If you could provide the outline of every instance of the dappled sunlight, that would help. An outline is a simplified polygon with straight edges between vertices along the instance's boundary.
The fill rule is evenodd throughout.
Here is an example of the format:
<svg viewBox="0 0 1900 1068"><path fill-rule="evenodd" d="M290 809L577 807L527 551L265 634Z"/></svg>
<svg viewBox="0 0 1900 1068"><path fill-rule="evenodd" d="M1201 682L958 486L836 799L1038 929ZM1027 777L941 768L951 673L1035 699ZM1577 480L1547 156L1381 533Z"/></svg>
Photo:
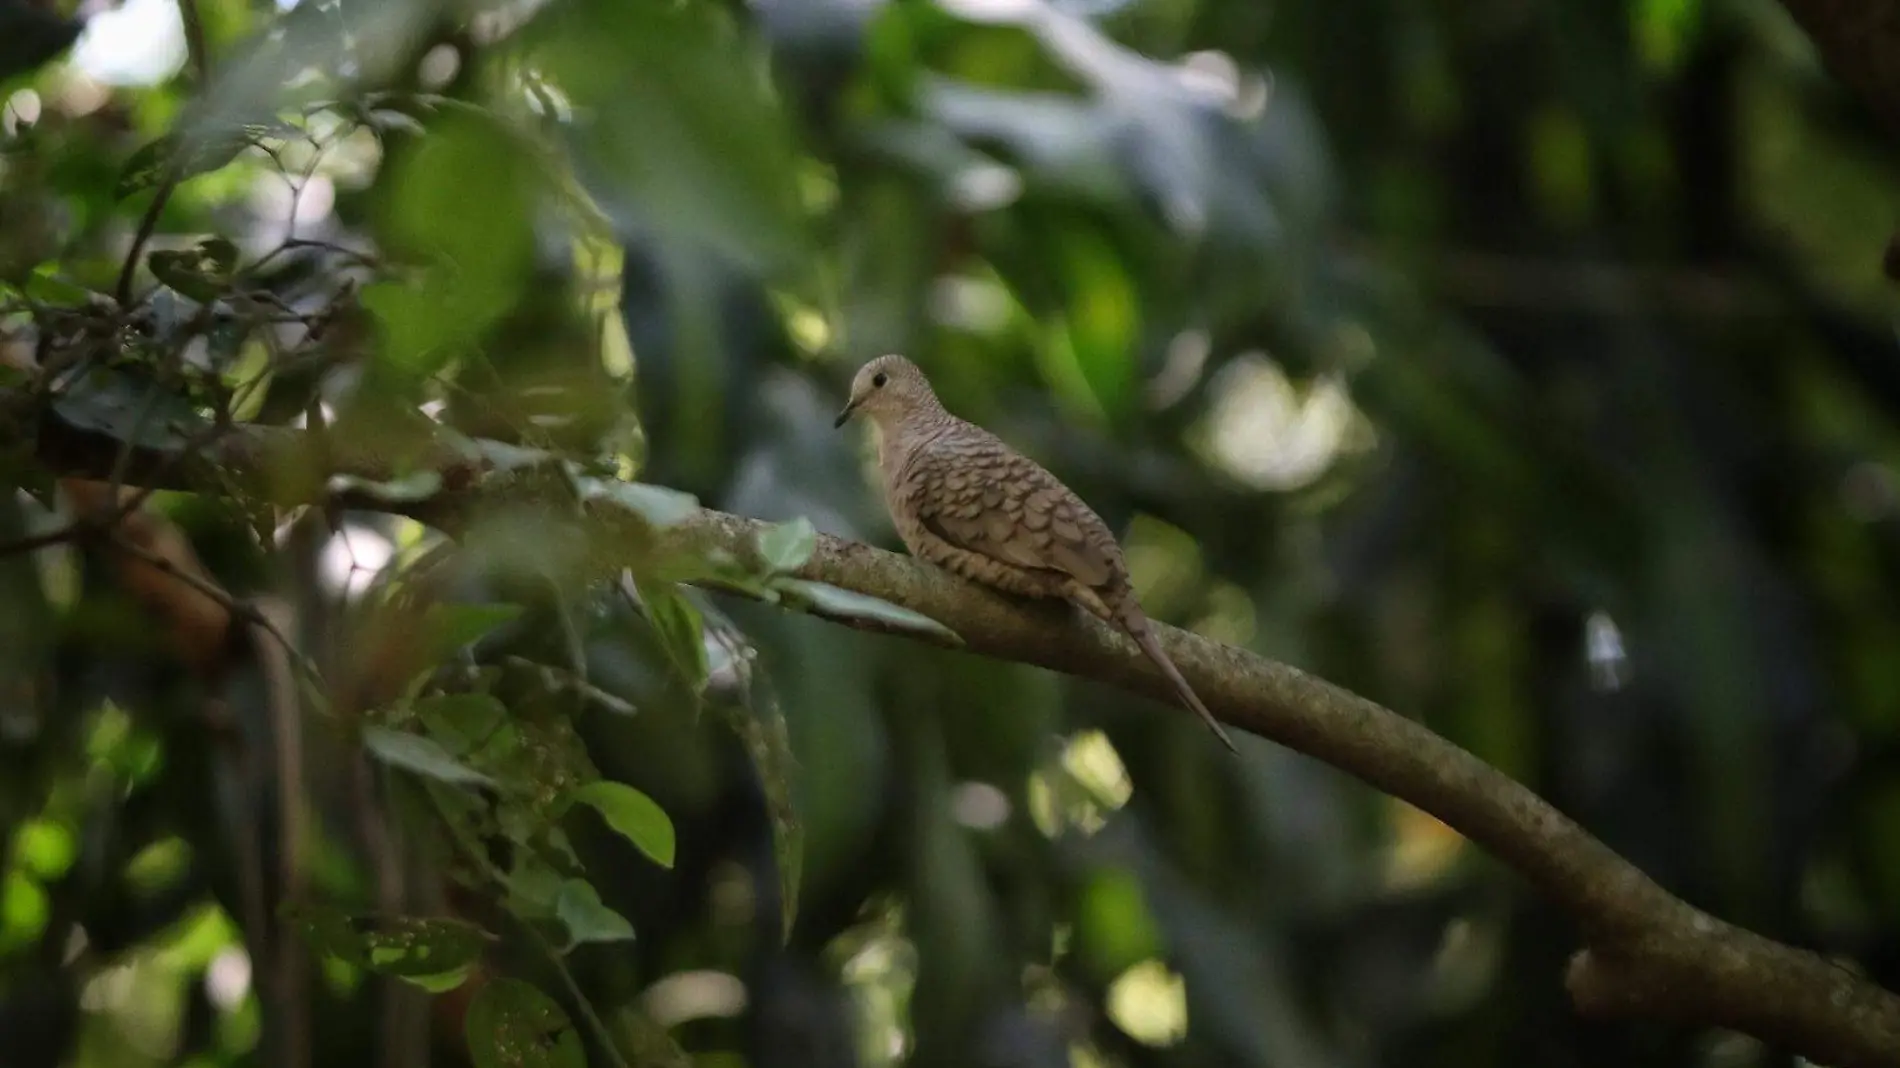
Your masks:
<svg viewBox="0 0 1900 1068"><path fill-rule="evenodd" d="M1031 817L1040 832L1051 837L1072 830L1085 836L1097 833L1106 823L1107 815L1124 806L1132 795L1132 785L1118 753L1103 731L1087 729L1068 738L1053 766L1038 770L1030 776L1028 794Z"/></svg>
<svg viewBox="0 0 1900 1068"><path fill-rule="evenodd" d="M1385 850L1384 879L1386 887L1395 891L1412 891L1438 882L1449 876L1466 852L1466 839L1434 817L1404 802L1388 799L1383 806L1390 838Z"/></svg>
<svg viewBox="0 0 1900 1068"><path fill-rule="evenodd" d="M40 94L31 88L24 88L16 91L4 101L4 106L0 108L0 131L15 135L24 127L29 127L40 121L43 104Z"/></svg>
<svg viewBox="0 0 1900 1068"><path fill-rule="evenodd" d="M1004 825L1011 817L1012 807L1006 793L991 784L979 782L966 782L955 787L951 795L951 809L953 818L961 825L974 830L994 830Z"/></svg>
<svg viewBox="0 0 1900 1068"><path fill-rule="evenodd" d="M947 327L981 335L994 335L1004 330L1018 309L1009 291L994 278L980 275L942 275L933 282L928 299L928 307L933 320Z"/></svg>
<svg viewBox="0 0 1900 1068"><path fill-rule="evenodd" d="M671 974L649 986L641 995L641 1007L659 1026L670 1027L696 1020L733 1017L741 1014L748 1004L745 984L737 977L723 972L699 970Z"/></svg>
<svg viewBox="0 0 1900 1068"><path fill-rule="evenodd" d="M1144 1045L1152 1047L1166 1047L1178 1043L1188 1032L1187 1002L1184 979L1160 961L1148 960L1130 967L1110 984L1106 1005L1109 1016L1122 1031Z"/></svg>
<svg viewBox="0 0 1900 1068"><path fill-rule="evenodd" d="M73 50L70 60L78 69L101 84L124 87L156 84L178 72L186 60L186 45L175 0L126 0L120 5L99 5L101 10L89 20Z"/></svg>
<svg viewBox="0 0 1900 1068"><path fill-rule="evenodd" d="M1342 382L1332 377L1322 378L1302 393L1278 364L1260 355L1243 355L1225 364L1210 386L1211 403L1201 441L1211 460L1226 473L1253 488L1284 491L1302 488L1318 479L1334 464L1347 440L1356 412Z"/></svg>
<svg viewBox="0 0 1900 1068"><path fill-rule="evenodd" d="M1589 665L1595 685L1602 691L1617 691L1630 681L1630 657L1625 647L1621 630L1607 612L1598 611L1590 613L1585 622L1585 658Z"/></svg>
<svg viewBox="0 0 1900 1068"><path fill-rule="evenodd" d="M355 597L367 591L396 554L396 546L380 533L367 527L346 524L324 543L320 556L320 571L326 588L332 593Z"/></svg>
<svg viewBox="0 0 1900 1068"><path fill-rule="evenodd" d="M634 1066L1514 1067L1586 1060L1648 1068L1757 1068L1880 1057L1897 973L1877 952L1900 932L1900 622L1900 378L1892 373L1900 95L1865 70L1900 69L1900 27L1866 23L1841 48L1838 4L1693 0L1404 5L1238 0L0 0L0 423L0 919L0 1057L88 1068ZM998 576L1047 593L1066 577L1196 636L1186 686L1265 733L1226 753L1146 671L1072 628L1071 608L966 589ZM890 352L913 357L949 408L1051 474L1106 523L1119 555L1037 479L915 401ZM1727 922L1825 947L1839 969L1681 912L1660 886ZM956 582L867 545L960 565ZM913 462L883 477L877 434ZM1707 949L1686 972L1653 947ZM834 423L855 380L857 423Z"/></svg>
<svg viewBox="0 0 1900 1068"><path fill-rule="evenodd" d="M1126 804L1132 794L1132 785L1119 755L1105 733L1093 729L1080 732L1070 738L1060 757L1061 767L1093 797L1111 809L1117 809Z"/></svg>
<svg viewBox="0 0 1900 1068"><path fill-rule="evenodd" d="M841 976L850 993L859 1024L858 1054L867 1066L896 1065L909 1050L909 1003L916 980L916 948L902 933L902 915L894 912L875 924L859 929L863 940L842 965Z"/></svg>
<svg viewBox="0 0 1900 1068"><path fill-rule="evenodd" d="M242 1021L240 1015L255 1011L249 998L251 965L238 939L237 927L216 907L203 907L180 921L149 945L95 971L82 987L79 1007L106 1027L91 1034L92 1040L108 1047L122 1043L140 1055L162 1060L174 1056L180 1036L180 1010L187 995L186 983L203 982L208 999L220 1013L220 1024L231 1052L239 1052L256 1040L255 1023Z"/></svg>

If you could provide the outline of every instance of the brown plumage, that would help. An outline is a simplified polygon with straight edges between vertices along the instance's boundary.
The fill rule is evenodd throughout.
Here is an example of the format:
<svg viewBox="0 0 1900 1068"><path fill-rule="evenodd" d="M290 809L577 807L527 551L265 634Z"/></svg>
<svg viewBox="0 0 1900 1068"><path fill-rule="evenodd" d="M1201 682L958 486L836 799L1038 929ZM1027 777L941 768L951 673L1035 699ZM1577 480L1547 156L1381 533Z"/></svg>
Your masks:
<svg viewBox="0 0 1900 1068"><path fill-rule="evenodd" d="M1172 684L1183 703L1198 714L1231 751L1235 745L1164 652L1132 589L1123 553L1105 523L1055 476L987 431L949 413L938 400L923 373L901 355L886 355L864 364L854 379L849 403L836 420L839 427L854 413L863 413L876 427L880 470L895 527L911 553L965 578L1019 595L1062 598L1079 605L1129 635Z"/></svg>

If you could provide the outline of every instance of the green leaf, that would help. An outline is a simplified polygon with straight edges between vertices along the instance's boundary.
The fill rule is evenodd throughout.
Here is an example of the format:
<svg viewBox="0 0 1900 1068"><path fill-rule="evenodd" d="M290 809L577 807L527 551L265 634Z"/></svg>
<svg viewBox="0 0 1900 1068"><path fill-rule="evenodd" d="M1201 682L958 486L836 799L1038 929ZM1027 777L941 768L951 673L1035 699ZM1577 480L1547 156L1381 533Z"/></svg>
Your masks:
<svg viewBox="0 0 1900 1068"><path fill-rule="evenodd" d="M332 494L350 493L374 501L390 504L410 503L431 499L442 490L442 477L439 471L430 469L421 469L386 481L374 481L350 474L331 475L327 487Z"/></svg>
<svg viewBox="0 0 1900 1068"><path fill-rule="evenodd" d="M1070 410L1087 419L1125 417L1136 396L1137 381L1132 356L1140 326L1138 317L1141 301L1122 264L1119 253L1107 239L1089 229L1075 228L1056 231L1053 251L1067 298L1061 314L1054 318L1045 343L1037 347L1038 362L1058 399Z"/></svg>
<svg viewBox="0 0 1900 1068"><path fill-rule="evenodd" d="M630 4L615 0L582 0L551 6L524 31L525 42L576 110L593 117L570 138L581 176L601 209L661 241L704 247L751 270L795 261L809 243L792 181L798 158L788 119L756 75L742 35L731 32L726 13L716 5Z"/></svg>
<svg viewBox="0 0 1900 1068"><path fill-rule="evenodd" d="M163 178L165 164L175 148L175 139L168 136L159 138L140 147L126 161L114 188L114 200L122 199L140 191L157 186Z"/></svg>
<svg viewBox="0 0 1900 1068"><path fill-rule="evenodd" d="M523 611L522 606L507 604L434 604L425 613L423 624L435 654L432 660L438 660L484 637L492 631L518 617Z"/></svg>
<svg viewBox="0 0 1900 1068"><path fill-rule="evenodd" d="M33 299L50 304L81 306L93 299L95 295L93 291L59 274L55 263L46 263L35 267L25 285L25 294Z"/></svg>
<svg viewBox="0 0 1900 1068"><path fill-rule="evenodd" d="M942 624L917 612L868 595L819 582L786 578L773 583L789 604L820 617L843 622L864 623L885 631L915 635L952 648L962 647L964 643L960 636Z"/></svg>
<svg viewBox="0 0 1900 1068"><path fill-rule="evenodd" d="M640 1068L694 1068L698 1062L678 1045L667 1028L653 1017L637 1001L621 1005L616 1020L628 1048L629 1061Z"/></svg>
<svg viewBox="0 0 1900 1068"><path fill-rule="evenodd" d="M400 917L383 923L365 934L368 965L375 971L398 976L432 977L468 967L485 949L491 937L474 925L458 919Z"/></svg>
<svg viewBox="0 0 1900 1068"><path fill-rule="evenodd" d="M570 1019L558 1003L525 981L500 977L485 984L470 1001L465 1020L465 1039L474 1068L587 1068L583 1045Z"/></svg>
<svg viewBox="0 0 1900 1068"><path fill-rule="evenodd" d="M473 970L473 964L441 972L423 975L405 975L396 977L431 994L444 993L458 988L466 982Z"/></svg>
<svg viewBox="0 0 1900 1068"><path fill-rule="evenodd" d="M1093 873L1084 887L1076 916L1075 939L1082 960L1095 975L1113 976L1161 951L1162 940L1152 913L1145 900L1139 881L1133 873L1120 868L1104 868Z"/></svg>
<svg viewBox="0 0 1900 1068"><path fill-rule="evenodd" d="M162 451L177 451L188 445L210 425L187 397L130 369L94 367L60 394L53 404L54 414L74 428L103 435L119 442Z"/></svg>
<svg viewBox="0 0 1900 1068"><path fill-rule="evenodd" d="M517 854L516 868L508 875L509 907L521 916L537 918L545 917L553 913L563 886L562 877L530 850L519 850Z"/></svg>
<svg viewBox="0 0 1900 1068"><path fill-rule="evenodd" d="M636 583L642 602L666 652L695 695L700 693L708 678L709 666L704 637L703 620L698 610L674 585L662 583Z"/></svg>
<svg viewBox="0 0 1900 1068"><path fill-rule="evenodd" d="M426 280L410 282L384 280L367 283L359 292L358 301L377 325L383 360L401 371L404 378L423 378L452 361L469 331L461 327L471 319L443 311L443 302L433 295L438 286Z"/></svg>
<svg viewBox="0 0 1900 1068"><path fill-rule="evenodd" d="M775 859L779 874L781 902L782 937L789 938L796 917L802 876L803 848L803 829L793 795L794 762L786 722L776 701L768 696L761 700L756 698L745 705L724 701L719 706L727 723L744 743L763 788L773 828Z"/></svg>
<svg viewBox="0 0 1900 1068"><path fill-rule="evenodd" d="M671 868L675 858L675 831L670 819L662 808L644 793L626 784L603 780L587 784L574 791L573 800L594 807L612 829L628 839L639 850L664 867Z"/></svg>
<svg viewBox="0 0 1900 1068"><path fill-rule="evenodd" d="M506 718L506 709L499 700L489 694L455 694L427 697L414 702L413 710L433 738L451 757L460 757L476 749L493 735Z"/></svg>
<svg viewBox="0 0 1900 1068"><path fill-rule="evenodd" d="M176 133L167 134L140 147L127 160L114 187L114 199L118 200L161 184L168 167L176 167L179 181L216 170L232 162L245 148L262 140L301 136L301 132L282 122L236 124L220 130L204 130L182 138Z"/></svg>
<svg viewBox="0 0 1900 1068"><path fill-rule="evenodd" d="M656 485L612 479L583 478L580 482L583 499L591 501L602 500L610 502L636 514L652 528L670 527L692 516L698 509L697 498L688 493Z"/></svg>
<svg viewBox="0 0 1900 1068"><path fill-rule="evenodd" d="M790 573L807 562L815 550L817 542L816 532L809 520L803 516L790 521L773 526L761 534L759 541L759 551L766 565L775 573Z"/></svg>
<svg viewBox="0 0 1900 1068"><path fill-rule="evenodd" d="M485 438L472 440L475 454L485 469L497 473L558 463L561 458L556 454L544 449L531 448Z"/></svg>
<svg viewBox="0 0 1900 1068"><path fill-rule="evenodd" d="M316 950L363 968L420 982L427 987L436 987L458 973L464 975L496 939L486 931L467 921L446 917L383 917L349 914L332 906L312 904L286 904L280 912Z"/></svg>
<svg viewBox="0 0 1900 1068"><path fill-rule="evenodd" d="M491 778L459 763L434 740L415 734L372 726L363 730L363 742L384 763L442 782L457 785L494 785Z"/></svg>
<svg viewBox="0 0 1900 1068"><path fill-rule="evenodd" d="M557 916L568 929L573 943L621 941L634 939L634 928L622 915L604 905L592 885L581 879L569 879L561 884L555 907Z"/></svg>
<svg viewBox="0 0 1900 1068"><path fill-rule="evenodd" d="M378 242L391 258L426 265L415 283L381 290L367 303L384 331L377 359L404 378L422 378L437 372L519 304L533 269L535 206L546 192L545 176L504 121L470 109L458 109L432 124L432 132L391 157L383 178ZM481 226L469 226L468 205L480 205Z"/></svg>
<svg viewBox="0 0 1900 1068"><path fill-rule="evenodd" d="M219 237L205 240L193 249L152 251L147 258L147 264L155 278L177 292L202 303L215 301L229 289L235 270L238 256L237 247L227 239Z"/></svg>

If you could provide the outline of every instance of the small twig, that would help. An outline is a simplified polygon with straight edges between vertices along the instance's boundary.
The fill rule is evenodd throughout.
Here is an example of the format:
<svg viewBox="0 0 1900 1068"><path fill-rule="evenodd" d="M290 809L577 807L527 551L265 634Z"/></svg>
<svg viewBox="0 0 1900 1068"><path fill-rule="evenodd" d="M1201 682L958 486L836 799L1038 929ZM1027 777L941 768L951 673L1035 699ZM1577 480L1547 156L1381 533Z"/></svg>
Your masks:
<svg viewBox="0 0 1900 1068"><path fill-rule="evenodd" d="M167 163L164 175L150 204L141 220L115 287L115 295L120 307L129 307L132 301L132 290L136 276L137 266L143 256L144 248L155 230L158 218L168 200L180 183L181 171L178 161L174 160Z"/></svg>
<svg viewBox="0 0 1900 1068"><path fill-rule="evenodd" d="M631 716L638 714L638 707L625 699L595 686L583 678L570 672L563 678L555 678L549 675L550 668L546 665L520 656L509 654L500 658L502 662L526 671L542 673L544 686L564 688L571 691L585 703L597 704L616 714Z"/></svg>
<svg viewBox="0 0 1900 1068"><path fill-rule="evenodd" d="M89 528L83 522L69 522L49 531L35 535L22 537L0 544L0 558L36 551L70 541Z"/></svg>
<svg viewBox="0 0 1900 1068"><path fill-rule="evenodd" d="M594 1008L556 948L530 923L523 921L519 925L547 958L588 1024L595 1034L615 1068L631 1068L619 1049L612 1032Z"/></svg>
<svg viewBox="0 0 1900 1068"><path fill-rule="evenodd" d="M614 1039L613 1033L597 1013L555 947L527 921L517 923L546 957L592 1030L614 1068L631 1068ZM505 890L509 881L488 856L478 840L447 811L437 798L435 786L431 785L427 792L433 806L460 848L477 866L488 879Z"/></svg>
<svg viewBox="0 0 1900 1068"><path fill-rule="evenodd" d="M376 907L383 915L401 915L408 895L405 855L397 839L402 827L388 818L384 799L387 794L386 772L373 763L365 750L356 751L351 767L352 787L349 792L351 812L374 875ZM399 1068L417 1062L412 1043L402 1025L413 1023L417 990L397 978L385 977L382 981L381 1003L386 1023L379 1061L385 1068Z"/></svg>
<svg viewBox="0 0 1900 1068"><path fill-rule="evenodd" d="M245 268L246 273L254 273L287 252L298 250L315 250L328 252L365 267L376 268L381 267L381 261L373 255L330 242L314 239L288 238Z"/></svg>
<svg viewBox="0 0 1900 1068"><path fill-rule="evenodd" d="M146 483L120 501L116 496L124 479L126 462L130 454L130 445L116 458L112 478L114 509L102 516L81 516L54 530L16 539L0 544L0 560L16 554L35 551L96 533L111 531L142 506L157 491L157 485L181 459L209 445L231 428L212 424L196 432L177 449L160 460L146 477Z"/></svg>
<svg viewBox="0 0 1900 1068"><path fill-rule="evenodd" d="M201 90L208 85L210 78L209 60L202 20L196 6L196 0L177 0L187 48L188 58Z"/></svg>
<svg viewBox="0 0 1900 1068"><path fill-rule="evenodd" d="M230 783L227 811L240 899L240 922L251 958L260 965L273 958L275 948L269 924L263 884L264 871L258 821L252 809L258 784L254 765L241 732L223 699L214 699L208 707L206 720L226 764ZM262 1014L266 1048L277 1045L280 1062L287 1049L286 1037L279 1027L285 1017L273 994L281 993L267 976L260 984L265 1010Z"/></svg>
<svg viewBox="0 0 1900 1068"><path fill-rule="evenodd" d="M322 676L306 656L297 650L276 624L252 605L236 598L216 584L181 569L172 560L113 536L107 540L113 548L174 578L216 602L235 619L258 627L271 636L282 648L309 684L321 688Z"/></svg>
<svg viewBox="0 0 1900 1068"><path fill-rule="evenodd" d="M54 530L0 544L0 558L33 551L74 540L100 532L110 531L145 503L156 490L150 485L140 487L122 501L105 518L82 516L67 523Z"/></svg>
<svg viewBox="0 0 1900 1068"><path fill-rule="evenodd" d="M151 203L141 221L115 287L115 294L120 307L129 307L138 264L156 226L159 215L183 178L179 160L175 156L166 166L164 176ZM195 0L177 0L190 63L201 91L208 87L210 79L209 59L202 21Z"/></svg>
<svg viewBox="0 0 1900 1068"><path fill-rule="evenodd" d="M121 443L108 480L108 499L116 504L120 501L126 475L136 448L136 442L146 428L156 408L161 393L156 381L146 391L129 432ZM119 512L119 519L130 513L130 508Z"/></svg>
<svg viewBox="0 0 1900 1068"><path fill-rule="evenodd" d="M259 646L259 660L267 683L267 700L274 742L274 778L277 800L279 901L301 903L305 895L305 876L302 851L304 798L302 723L296 676L284 651ZM309 1007L305 992L308 961L301 940L293 935L288 921L280 921L274 936L274 981L280 1011L281 1063L285 1068L302 1068L309 1064ZM290 609L279 599L269 605L280 616L287 617ZM260 616L269 616L265 604L256 606ZM289 626L288 618L274 621L280 628Z"/></svg>
<svg viewBox="0 0 1900 1068"><path fill-rule="evenodd" d="M325 151L324 147L312 140L313 148L310 159L296 180L292 180L288 173L280 172L283 179L290 188L291 196L285 223L285 244L297 240L297 218L304 192L322 161Z"/></svg>

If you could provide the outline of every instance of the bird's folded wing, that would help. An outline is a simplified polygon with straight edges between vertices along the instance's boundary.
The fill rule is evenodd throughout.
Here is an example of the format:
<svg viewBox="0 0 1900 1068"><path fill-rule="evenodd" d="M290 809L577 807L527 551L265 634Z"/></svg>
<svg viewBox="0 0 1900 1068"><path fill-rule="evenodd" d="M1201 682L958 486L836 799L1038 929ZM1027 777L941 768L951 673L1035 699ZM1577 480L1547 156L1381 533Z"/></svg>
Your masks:
<svg viewBox="0 0 1900 1068"><path fill-rule="evenodd" d="M927 529L954 546L1025 569L1062 571L1090 587L1106 586L1114 577L1114 563L1104 542L1109 535L1079 501L1048 472L996 442L949 452L920 455L907 471L906 497Z"/></svg>

